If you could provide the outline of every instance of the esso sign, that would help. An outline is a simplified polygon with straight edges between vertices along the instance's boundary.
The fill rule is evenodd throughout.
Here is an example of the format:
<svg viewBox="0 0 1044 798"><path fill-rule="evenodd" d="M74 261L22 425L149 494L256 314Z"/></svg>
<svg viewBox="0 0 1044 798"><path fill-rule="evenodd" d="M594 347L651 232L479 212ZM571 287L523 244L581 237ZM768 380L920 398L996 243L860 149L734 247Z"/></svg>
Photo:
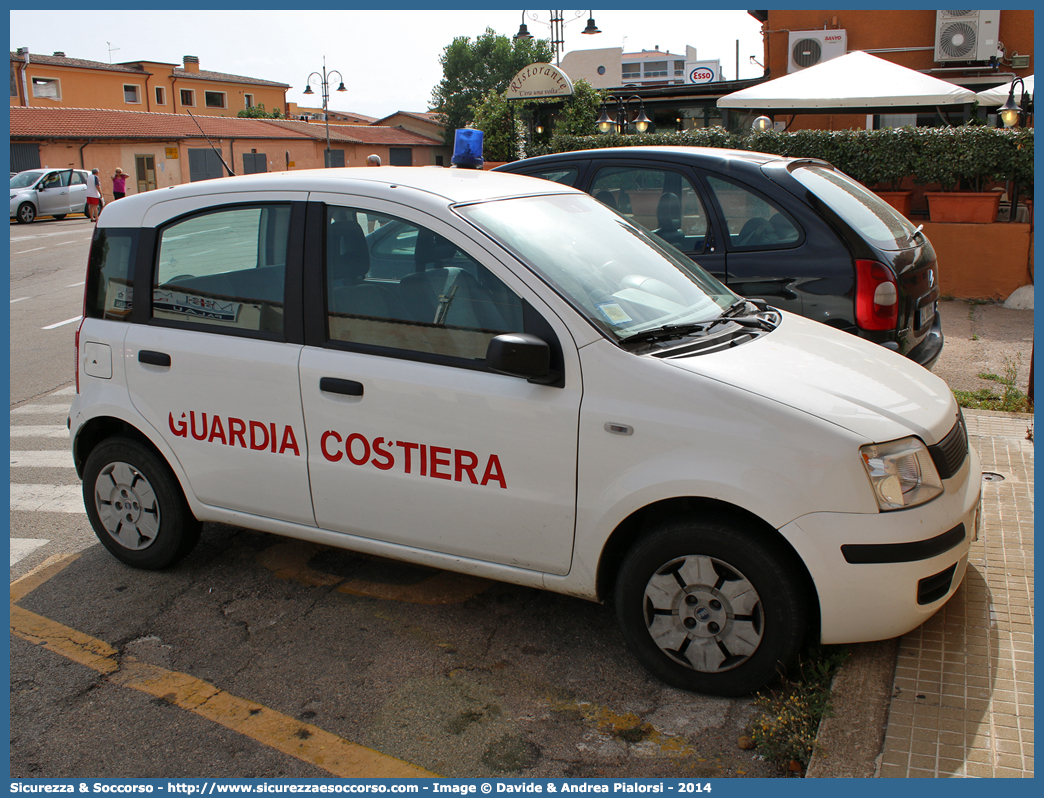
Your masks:
<svg viewBox="0 0 1044 798"><path fill-rule="evenodd" d="M689 75L690 82L695 84L713 82L715 78L715 72L711 69L703 67L699 67L692 70Z"/></svg>

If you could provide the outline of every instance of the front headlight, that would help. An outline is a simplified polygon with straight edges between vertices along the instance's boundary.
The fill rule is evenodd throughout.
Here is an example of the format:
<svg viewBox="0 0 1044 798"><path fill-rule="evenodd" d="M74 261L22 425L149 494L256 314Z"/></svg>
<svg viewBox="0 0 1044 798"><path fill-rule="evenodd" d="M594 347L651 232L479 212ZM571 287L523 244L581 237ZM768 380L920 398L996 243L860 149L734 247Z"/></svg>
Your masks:
<svg viewBox="0 0 1044 798"><path fill-rule="evenodd" d="M881 510L886 511L902 509L928 502L943 493L943 485L928 450L918 438L910 437L886 443L865 445L860 448L862 459Z"/></svg>

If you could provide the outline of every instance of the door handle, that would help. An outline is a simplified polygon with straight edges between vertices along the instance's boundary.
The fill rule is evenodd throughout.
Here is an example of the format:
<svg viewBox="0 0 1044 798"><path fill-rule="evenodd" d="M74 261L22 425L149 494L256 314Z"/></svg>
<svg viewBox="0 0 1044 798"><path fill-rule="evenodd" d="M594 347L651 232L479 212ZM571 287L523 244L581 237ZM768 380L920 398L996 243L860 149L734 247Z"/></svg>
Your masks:
<svg viewBox="0 0 1044 798"><path fill-rule="evenodd" d="M320 380L320 390L324 392L335 393L350 396L363 396L363 384L356 381L330 377L322 377Z"/></svg>
<svg viewBox="0 0 1044 798"><path fill-rule="evenodd" d="M142 363L163 367L170 367L171 363L171 358L169 354L155 351L145 350L140 350L138 354L138 360Z"/></svg>

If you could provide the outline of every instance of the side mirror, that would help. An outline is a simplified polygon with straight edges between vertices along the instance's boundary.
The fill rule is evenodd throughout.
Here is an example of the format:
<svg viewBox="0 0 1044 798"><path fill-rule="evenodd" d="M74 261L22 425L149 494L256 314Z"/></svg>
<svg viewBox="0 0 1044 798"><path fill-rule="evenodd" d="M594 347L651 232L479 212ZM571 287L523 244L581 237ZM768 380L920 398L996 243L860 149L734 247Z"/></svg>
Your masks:
<svg viewBox="0 0 1044 798"><path fill-rule="evenodd" d="M526 333L506 333L494 337L488 344L486 356L486 365L495 372L525 379L535 383L556 382L561 375L550 371L550 348L545 341L534 335Z"/></svg>

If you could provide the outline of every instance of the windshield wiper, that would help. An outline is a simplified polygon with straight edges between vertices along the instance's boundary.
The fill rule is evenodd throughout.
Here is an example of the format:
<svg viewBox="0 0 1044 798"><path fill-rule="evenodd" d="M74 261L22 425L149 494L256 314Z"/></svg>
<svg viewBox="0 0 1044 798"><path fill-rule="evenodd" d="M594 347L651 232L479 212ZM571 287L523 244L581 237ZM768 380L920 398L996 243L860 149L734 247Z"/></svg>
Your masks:
<svg viewBox="0 0 1044 798"><path fill-rule="evenodd" d="M743 326L771 331L776 327L768 321L756 315L741 315L741 311L747 310L747 304L752 304L759 313L767 309L762 301L740 299L734 303L722 313L722 315L706 324L707 331L715 326L729 322L737 323Z"/></svg>
<svg viewBox="0 0 1044 798"><path fill-rule="evenodd" d="M707 322L699 323L677 324L669 324L656 328L635 333L621 339L621 342L632 343L666 340L683 337L691 334L705 331L709 326Z"/></svg>

